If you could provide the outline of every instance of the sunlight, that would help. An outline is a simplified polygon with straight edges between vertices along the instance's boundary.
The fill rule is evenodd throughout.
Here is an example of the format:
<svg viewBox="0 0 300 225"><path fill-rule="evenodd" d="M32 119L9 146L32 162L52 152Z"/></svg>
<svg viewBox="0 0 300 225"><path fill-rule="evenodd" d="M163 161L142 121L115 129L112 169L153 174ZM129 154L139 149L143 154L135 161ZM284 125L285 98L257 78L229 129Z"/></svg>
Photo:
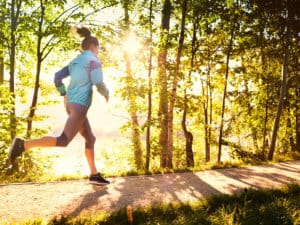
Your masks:
<svg viewBox="0 0 300 225"><path fill-rule="evenodd" d="M141 45L137 37L134 33L131 32L124 41L123 46L124 52L125 50L128 54L133 55L137 53L141 48Z"/></svg>

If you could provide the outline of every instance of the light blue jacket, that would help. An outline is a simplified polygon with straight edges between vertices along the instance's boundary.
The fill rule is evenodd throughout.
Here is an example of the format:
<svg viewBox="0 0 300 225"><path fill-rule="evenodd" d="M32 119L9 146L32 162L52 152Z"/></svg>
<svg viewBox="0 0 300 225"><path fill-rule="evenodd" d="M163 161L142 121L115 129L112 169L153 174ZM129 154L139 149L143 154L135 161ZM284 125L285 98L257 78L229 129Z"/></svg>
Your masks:
<svg viewBox="0 0 300 225"><path fill-rule="evenodd" d="M100 61L91 51L87 50L88 51L83 51L80 55L70 62L68 66L65 67L61 70L55 73L55 77L54 82L57 89L61 95L67 95L67 103L76 103L88 107L91 105L92 99L92 89L93 85L96 85L98 92L104 96L109 96L109 91L103 81L103 75L101 66L102 64ZM61 80L69 76L70 74L70 83L68 88L66 92L65 86Z"/></svg>

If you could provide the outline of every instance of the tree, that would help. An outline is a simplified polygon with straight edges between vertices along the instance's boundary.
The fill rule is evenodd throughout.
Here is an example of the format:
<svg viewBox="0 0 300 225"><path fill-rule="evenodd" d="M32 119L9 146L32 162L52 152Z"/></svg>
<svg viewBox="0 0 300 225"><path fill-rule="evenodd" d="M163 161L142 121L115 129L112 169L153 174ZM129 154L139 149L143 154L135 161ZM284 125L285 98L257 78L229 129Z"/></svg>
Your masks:
<svg viewBox="0 0 300 225"><path fill-rule="evenodd" d="M290 11L288 7L288 2L287 0L285 11L286 9L285 22L286 31L284 37L284 44L283 49L284 47L284 53L282 69L282 80L280 94L278 106L276 116L274 123L273 131L272 136L271 143L268 156L268 160L272 160L273 158L274 153L276 144L277 134L279 128L280 118L285 104L285 100L287 91L287 79L288 73L289 57L290 53L289 50L291 43L290 25L291 17Z"/></svg>
<svg viewBox="0 0 300 225"><path fill-rule="evenodd" d="M12 0L10 4L10 28L8 42L9 53L10 69L9 87L10 93L12 97L12 106L10 112L9 111L10 117L10 122L11 128L10 132L12 140L15 137L17 128L16 114L15 103L15 76L16 54L16 49L19 42L20 38L19 39L20 34L18 34L18 28L20 21L20 17L22 5L22 3L26 2L22 0Z"/></svg>
<svg viewBox="0 0 300 225"><path fill-rule="evenodd" d="M221 110L220 129L218 149L218 163L221 163L221 158L222 148L223 138L224 118L226 103L227 94L227 90L229 71L229 67L230 57L232 53L233 49L233 42L235 37L234 37L236 30L236 23L237 15L234 13L231 19L230 24L230 31L229 29L230 34L229 39L229 43L226 51L226 57L225 72L224 81L225 81L223 93Z"/></svg>
<svg viewBox="0 0 300 225"><path fill-rule="evenodd" d="M129 52L126 49L123 53L126 65L126 88L128 92L129 110L130 115L131 119L132 139L134 154L135 163L137 170L139 170L143 168L142 154L143 153L142 149L142 145L140 135L140 130L139 123L136 111L137 110L137 106L134 98L135 98L132 87L134 83L134 78L132 73L131 64L131 60ZM124 15L125 13L124 22L124 28L123 30L125 38L129 38L130 34L130 27L129 10L130 0L124 0L123 3Z"/></svg>
<svg viewBox="0 0 300 225"><path fill-rule="evenodd" d="M168 150L168 93L167 64L167 60L169 37L170 20L171 12L171 8L172 6L170 0L165 0L164 3L162 13L161 28L159 49L158 58L158 69L159 95L159 111L158 113L160 128L159 142L161 151L161 159L160 164L162 168L172 168L172 156Z"/></svg>
<svg viewBox="0 0 300 225"><path fill-rule="evenodd" d="M185 32L185 23L187 11L187 6L188 2L187 0L183 0L182 5L182 12L181 19L180 34L178 43L177 56L176 55L175 69L173 74L173 78L171 91L168 116L168 160L167 164L172 168L173 149L174 148L173 143L173 115L176 98L176 93L178 82L178 78L180 74L180 69L181 57L183 48Z"/></svg>
<svg viewBox="0 0 300 225"><path fill-rule="evenodd" d="M188 105L188 97L187 90L190 86L192 81L191 80L192 73L194 69L194 64L196 53L198 50L197 38L197 34L199 22L199 14L194 12L195 10L193 6L193 14L192 21L193 25L192 36L191 46L190 61L190 67L189 69L187 78L185 80L186 83L184 87L183 108L181 124L183 132L184 132L185 140L186 165L189 167L194 167L195 163L194 164L193 145L193 134L188 130L187 125L187 121L186 123L189 108Z"/></svg>
<svg viewBox="0 0 300 225"><path fill-rule="evenodd" d="M147 120L146 139L146 161L145 168L148 172L150 165L151 144L151 142L150 144L151 130L152 110L152 70L153 46L152 48L153 36L152 18L153 12L153 0L150 1L149 14L149 40L150 44L149 57L148 76L148 105Z"/></svg>
<svg viewBox="0 0 300 225"><path fill-rule="evenodd" d="M37 61L36 62L36 69L34 91L30 108L29 114L27 118L27 131L26 137L29 138L31 137L32 128L32 124L36 109L38 101L38 96L40 84L40 79L42 64L43 62L48 56L52 51L55 46L59 44L63 38L67 36L66 32L69 28L67 21L78 9L78 5L74 5L66 10L64 10L57 16L53 18L54 15L50 16L54 7L58 7L63 10L65 1L63 0L57 1L54 6L50 1L44 0L40 0L38 9L41 12L36 12L37 23L37 31L35 32L37 37L36 54ZM44 45L43 42L47 37L48 39ZM33 29L36 29L34 26Z"/></svg>

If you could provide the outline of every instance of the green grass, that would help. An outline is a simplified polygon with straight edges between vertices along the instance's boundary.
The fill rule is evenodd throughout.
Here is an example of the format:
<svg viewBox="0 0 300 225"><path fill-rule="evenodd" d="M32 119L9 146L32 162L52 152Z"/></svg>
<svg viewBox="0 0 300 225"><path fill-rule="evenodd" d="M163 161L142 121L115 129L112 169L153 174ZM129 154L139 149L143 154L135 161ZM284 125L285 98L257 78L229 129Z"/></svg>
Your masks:
<svg viewBox="0 0 300 225"><path fill-rule="evenodd" d="M136 225L223 225L296 225L300 224L300 185L293 184L281 189L269 190L245 190L234 195L219 195L200 201L189 204L157 204L147 208L140 208L133 211L133 224ZM92 224L107 225L128 225L126 209L121 210L110 214L99 213L85 217L75 218L68 218L64 217L46 222L39 220L28 221L20 224L33 225L43 224L56 225L68 224L71 225Z"/></svg>
<svg viewBox="0 0 300 225"><path fill-rule="evenodd" d="M249 166L254 165L269 164L288 161L293 160L299 160L300 158L277 158L276 161L268 161L260 163L247 164L241 161L226 161L219 164L214 162L204 163L202 165L196 166L193 168L181 168L167 169L159 168L147 171L143 170L138 171L134 170L124 171L115 171L113 172L108 169L103 173L104 177L119 177L136 176L143 175L166 174L175 173L194 172L207 170L214 169L218 169L235 168ZM11 175L0 176L0 184L6 184L16 182L20 183L33 182L47 182L64 181L84 179L88 179L88 175L72 174L56 175L51 171L50 167L47 172L44 172L41 176L40 174L36 176L30 174L26 176L21 179Z"/></svg>

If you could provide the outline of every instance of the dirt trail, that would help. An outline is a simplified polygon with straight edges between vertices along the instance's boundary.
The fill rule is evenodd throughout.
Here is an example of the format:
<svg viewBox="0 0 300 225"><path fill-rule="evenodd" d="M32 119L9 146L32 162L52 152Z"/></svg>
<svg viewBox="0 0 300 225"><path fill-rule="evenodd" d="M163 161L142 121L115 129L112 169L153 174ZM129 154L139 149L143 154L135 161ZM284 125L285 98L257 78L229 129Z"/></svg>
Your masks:
<svg viewBox="0 0 300 225"><path fill-rule="evenodd" d="M240 168L200 171L201 172L144 176L113 178L109 179L112 183L105 188L88 184L87 180L83 180L59 182L19 184L0 185L0 223L38 218L50 219L60 215L76 216L101 210L110 212L125 207L129 204L134 207L148 205L155 202L187 202L210 196L210 195L223 193L230 194L245 188L276 188L293 182L300 183L300 161L292 161L290 162Z"/></svg>

